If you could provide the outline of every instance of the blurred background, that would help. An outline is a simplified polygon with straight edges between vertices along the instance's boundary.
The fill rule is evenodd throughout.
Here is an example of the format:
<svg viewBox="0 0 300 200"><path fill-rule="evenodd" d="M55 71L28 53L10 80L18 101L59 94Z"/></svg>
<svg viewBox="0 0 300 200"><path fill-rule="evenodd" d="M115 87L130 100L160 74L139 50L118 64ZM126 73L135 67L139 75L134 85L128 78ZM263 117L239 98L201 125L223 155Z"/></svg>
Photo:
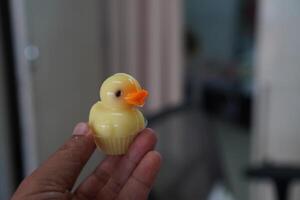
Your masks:
<svg viewBox="0 0 300 200"><path fill-rule="evenodd" d="M54 0L50 1L28 0L2 0L0 6L0 199L8 199L22 179L39 165L69 137L75 124L80 121L87 121L90 107L99 99L98 92L102 81L111 74L118 72L130 73L139 80L143 87L149 90L150 96L143 110L149 122L149 126L157 131L159 139L157 148L164 158L163 166L149 199L158 200L164 199L243 200L300 199L300 189L297 183L300 176L300 31L300 0L222 0L154 0L150 1L132 0ZM103 157L103 153L96 151L78 180L88 175Z"/></svg>

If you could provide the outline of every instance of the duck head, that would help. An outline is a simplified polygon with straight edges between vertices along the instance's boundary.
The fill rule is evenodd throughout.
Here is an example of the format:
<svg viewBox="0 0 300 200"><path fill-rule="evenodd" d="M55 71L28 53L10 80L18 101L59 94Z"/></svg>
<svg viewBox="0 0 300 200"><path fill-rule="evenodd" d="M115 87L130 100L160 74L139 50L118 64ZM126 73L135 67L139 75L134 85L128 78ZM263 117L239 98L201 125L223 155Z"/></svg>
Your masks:
<svg viewBox="0 0 300 200"><path fill-rule="evenodd" d="M131 76L127 74L123 73L117 73L110 77L105 80L102 85L100 89L100 98L104 105L113 108L128 107L128 106L132 107L137 106L143 106L148 95L147 91L141 88L140 84Z"/></svg>

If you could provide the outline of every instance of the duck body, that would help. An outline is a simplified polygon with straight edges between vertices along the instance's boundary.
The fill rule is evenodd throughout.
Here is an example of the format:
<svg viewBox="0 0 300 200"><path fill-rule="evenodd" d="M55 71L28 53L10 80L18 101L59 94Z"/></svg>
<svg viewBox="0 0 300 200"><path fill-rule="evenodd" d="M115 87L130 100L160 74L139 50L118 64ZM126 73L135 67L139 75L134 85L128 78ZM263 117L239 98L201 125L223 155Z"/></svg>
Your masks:
<svg viewBox="0 0 300 200"><path fill-rule="evenodd" d="M140 131L145 128L145 122L143 114L139 110L135 108L109 108L99 101L92 106L90 113L89 122L94 132L96 137L108 137L117 138L130 136L135 135Z"/></svg>

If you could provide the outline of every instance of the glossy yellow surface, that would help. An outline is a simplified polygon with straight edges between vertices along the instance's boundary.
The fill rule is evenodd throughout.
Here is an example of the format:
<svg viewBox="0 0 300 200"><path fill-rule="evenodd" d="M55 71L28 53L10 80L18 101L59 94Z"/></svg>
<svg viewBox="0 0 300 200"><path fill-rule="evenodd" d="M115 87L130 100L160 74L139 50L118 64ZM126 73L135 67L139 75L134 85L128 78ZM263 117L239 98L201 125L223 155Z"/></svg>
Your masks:
<svg viewBox="0 0 300 200"><path fill-rule="evenodd" d="M148 94L146 90L142 90L138 82L130 75L122 73L118 73L110 77L104 81L100 89L100 96L101 100L94 104L91 109L89 119L89 123L94 132L97 145L108 154L123 154L127 149L127 147L137 133L145 128L145 122L143 114L136 107L143 105ZM117 146L123 145L122 150L117 149L121 149Z"/></svg>
<svg viewBox="0 0 300 200"><path fill-rule="evenodd" d="M89 122L95 132L96 136L101 137L124 137L135 134L145 127L144 118L142 114L138 109L134 108L125 108L111 109L107 107L100 101L95 104L92 108L90 114Z"/></svg>

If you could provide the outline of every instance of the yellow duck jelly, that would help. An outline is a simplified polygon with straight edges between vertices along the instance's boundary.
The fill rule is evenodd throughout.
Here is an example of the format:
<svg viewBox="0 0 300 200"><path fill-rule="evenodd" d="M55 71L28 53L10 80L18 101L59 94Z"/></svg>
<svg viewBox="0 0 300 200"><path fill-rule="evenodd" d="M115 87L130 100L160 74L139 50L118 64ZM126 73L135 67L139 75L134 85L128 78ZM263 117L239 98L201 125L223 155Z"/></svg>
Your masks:
<svg viewBox="0 0 300 200"><path fill-rule="evenodd" d="M101 101L99 101L92 106L89 117L89 124L93 131L96 144L103 152L109 155L120 155L125 154L135 137L141 130L145 128L145 120L143 114L136 108L142 106L143 106L148 95L147 91L141 88L140 84L130 75L123 73L118 73L111 76L104 81L100 89L100 95Z"/></svg>

